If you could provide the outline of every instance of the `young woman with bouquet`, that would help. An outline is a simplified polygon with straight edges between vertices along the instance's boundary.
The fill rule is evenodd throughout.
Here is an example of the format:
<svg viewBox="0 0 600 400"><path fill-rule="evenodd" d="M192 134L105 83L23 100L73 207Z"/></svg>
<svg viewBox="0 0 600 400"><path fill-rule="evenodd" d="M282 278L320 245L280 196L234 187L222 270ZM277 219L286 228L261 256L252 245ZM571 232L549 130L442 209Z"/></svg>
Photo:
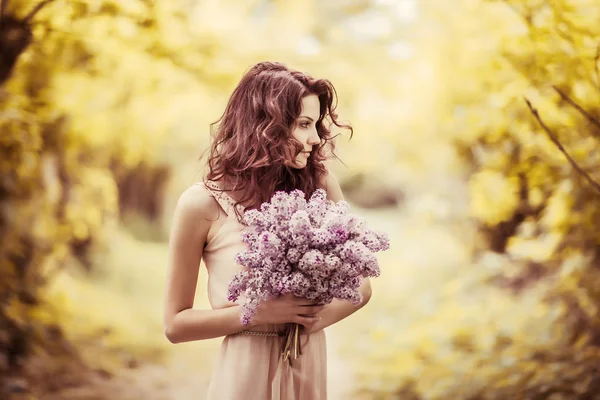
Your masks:
<svg viewBox="0 0 600 400"><path fill-rule="evenodd" d="M309 207L325 207L324 197L331 201L327 207L337 207L334 203L343 203L343 195L335 176L324 166L325 159L333 150L331 127L353 129L337 121L335 110L336 92L331 83L288 68L280 63L264 62L256 65L245 74L231 96L224 113L217 123L210 150L207 175L203 181L188 188L181 196L176 207L170 239L170 251L164 313L165 336L173 343L224 337L208 391L208 400L326 399L326 346L324 329L356 312L369 301L371 290L368 276L376 276L379 272L363 273L364 268L375 268L372 258L362 262L345 242L357 236L334 223L338 218L330 218L314 230L310 225L319 211ZM201 259L208 270L208 297L212 308L208 310L192 308ZM313 259L328 269L319 282L309 279L296 270L296 278L292 279L293 271L303 265L307 271ZM293 212L287 204L291 192L304 211L295 217L296 232L287 225L292 218L280 218ZM342 263L355 273L337 276L337 290L332 283L322 286ZM288 248L302 242L312 258ZM296 327L294 349L290 343L290 326ZM278 191L280 203L262 206L273 199ZM362 233L364 253L371 241ZM253 221L254 231L248 234L249 220ZM356 225L354 219L347 217L348 224ZM315 243L325 246L312 251ZM320 201L306 202L312 196ZM317 240L318 234L330 239Z"/></svg>

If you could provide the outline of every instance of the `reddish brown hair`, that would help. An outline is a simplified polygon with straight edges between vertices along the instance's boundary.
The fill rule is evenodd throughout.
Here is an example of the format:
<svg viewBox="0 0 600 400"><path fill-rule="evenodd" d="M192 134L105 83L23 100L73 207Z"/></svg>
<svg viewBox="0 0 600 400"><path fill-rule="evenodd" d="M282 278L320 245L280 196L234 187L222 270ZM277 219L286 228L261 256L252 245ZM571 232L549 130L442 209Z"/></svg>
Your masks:
<svg viewBox="0 0 600 400"><path fill-rule="evenodd" d="M334 150L335 146L329 127L333 125L350 130L351 138L353 133L351 125L339 123L335 111L337 104L337 93L331 82L325 79L314 79L310 75L289 69L284 64L273 62L261 62L247 71L233 92L221 118L211 125L212 141L209 151L207 180L222 182L223 189L241 194L237 201L248 209L259 207L261 203L269 200L276 191L300 189L310 196L318 187L326 172L324 162L329 154L335 156ZM304 145L292 137L292 133L302 109L302 98L312 94L317 95L320 103L320 115L315 127L322 142L314 148L305 168L297 169L287 165L304 149Z"/></svg>

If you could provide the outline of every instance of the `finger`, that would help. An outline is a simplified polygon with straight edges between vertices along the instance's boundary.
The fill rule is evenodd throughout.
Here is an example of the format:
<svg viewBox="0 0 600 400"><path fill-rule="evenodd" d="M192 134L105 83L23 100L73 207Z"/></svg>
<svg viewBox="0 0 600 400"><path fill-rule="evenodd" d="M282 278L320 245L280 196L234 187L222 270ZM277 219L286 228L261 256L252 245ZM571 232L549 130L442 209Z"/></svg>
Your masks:
<svg viewBox="0 0 600 400"><path fill-rule="evenodd" d="M324 307L325 306L303 306L299 308L298 314L316 314L322 311Z"/></svg>
<svg viewBox="0 0 600 400"><path fill-rule="evenodd" d="M309 307L317 305L319 305L319 302L316 300L309 300L305 298L298 298L297 304L304 307Z"/></svg>
<svg viewBox="0 0 600 400"><path fill-rule="evenodd" d="M294 322L301 325L306 326L310 326L315 323L321 319L322 318L317 316L313 317L309 317L298 315L294 318Z"/></svg>
<svg viewBox="0 0 600 400"><path fill-rule="evenodd" d="M317 315L315 314L297 314L303 317L317 317Z"/></svg>

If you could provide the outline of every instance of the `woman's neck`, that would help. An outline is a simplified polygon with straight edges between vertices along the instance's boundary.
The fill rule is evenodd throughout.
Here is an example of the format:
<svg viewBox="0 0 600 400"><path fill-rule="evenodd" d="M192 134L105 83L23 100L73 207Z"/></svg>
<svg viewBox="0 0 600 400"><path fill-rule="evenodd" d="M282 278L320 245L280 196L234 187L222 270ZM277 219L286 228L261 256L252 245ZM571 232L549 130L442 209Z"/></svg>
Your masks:
<svg viewBox="0 0 600 400"><path fill-rule="evenodd" d="M240 182L235 182L230 179L224 178L219 179L221 180L216 181L222 189L230 196L231 196L236 203L240 203L243 207L247 207L249 202L253 199L253 196L248 196L249 185L240 184ZM240 200L244 200L243 204Z"/></svg>

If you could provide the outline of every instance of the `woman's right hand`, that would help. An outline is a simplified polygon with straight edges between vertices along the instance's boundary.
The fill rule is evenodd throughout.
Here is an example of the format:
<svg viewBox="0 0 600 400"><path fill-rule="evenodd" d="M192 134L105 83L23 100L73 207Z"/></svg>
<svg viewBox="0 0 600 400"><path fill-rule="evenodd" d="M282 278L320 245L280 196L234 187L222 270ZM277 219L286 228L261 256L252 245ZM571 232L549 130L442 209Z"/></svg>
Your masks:
<svg viewBox="0 0 600 400"><path fill-rule="evenodd" d="M291 293L289 293L259 303L256 313L252 319L252 325L296 323L302 325L306 328L309 328L321 318L317 314L325 307L305 298L298 297Z"/></svg>

